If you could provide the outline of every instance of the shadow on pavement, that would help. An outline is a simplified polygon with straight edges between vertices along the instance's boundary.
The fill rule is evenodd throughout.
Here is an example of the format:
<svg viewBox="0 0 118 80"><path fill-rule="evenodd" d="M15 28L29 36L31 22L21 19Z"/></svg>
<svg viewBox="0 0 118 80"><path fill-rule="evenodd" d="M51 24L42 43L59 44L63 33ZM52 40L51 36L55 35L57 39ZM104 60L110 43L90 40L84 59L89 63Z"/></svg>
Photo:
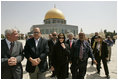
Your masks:
<svg viewBox="0 0 118 80"><path fill-rule="evenodd" d="M92 66L91 66L87 68L87 72L95 72L96 71L96 67Z"/></svg>
<svg viewBox="0 0 118 80"><path fill-rule="evenodd" d="M95 73L88 75L87 73L86 78L87 79L107 79L105 77L101 77L99 74Z"/></svg>

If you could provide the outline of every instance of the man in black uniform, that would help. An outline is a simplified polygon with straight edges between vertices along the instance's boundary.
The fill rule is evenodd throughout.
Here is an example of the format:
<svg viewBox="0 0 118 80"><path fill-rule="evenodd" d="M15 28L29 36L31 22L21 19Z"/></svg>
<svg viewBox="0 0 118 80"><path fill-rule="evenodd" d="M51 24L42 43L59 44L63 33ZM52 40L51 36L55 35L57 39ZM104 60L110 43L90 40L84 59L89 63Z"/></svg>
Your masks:
<svg viewBox="0 0 118 80"><path fill-rule="evenodd" d="M57 41L57 33L55 32L52 33L52 38L48 40L49 51L48 55L49 61L49 69L51 69L52 64L51 59L53 47L54 45ZM53 71L51 77L55 77L55 71Z"/></svg>
<svg viewBox="0 0 118 80"><path fill-rule="evenodd" d="M98 32L95 32L95 34L91 39L91 47L92 47L95 40L95 37L98 36Z"/></svg>
<svg viewBox="0 0 118 80"><path fill-rule="evenodd" d="M95 40L98 35L98 32L95 32L95 34L91 39L91 46L92 50L95 44ZM92 66L93 64L93 60L91 64Z"/></svg>

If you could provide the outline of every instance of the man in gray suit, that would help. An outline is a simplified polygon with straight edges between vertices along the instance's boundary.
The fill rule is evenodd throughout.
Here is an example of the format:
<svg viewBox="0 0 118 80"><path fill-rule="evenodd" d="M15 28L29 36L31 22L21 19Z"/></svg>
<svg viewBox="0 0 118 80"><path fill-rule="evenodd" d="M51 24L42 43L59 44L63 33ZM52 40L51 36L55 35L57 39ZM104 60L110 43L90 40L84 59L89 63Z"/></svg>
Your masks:
<svg viewBox="0 0 118 80"><path fill-rule="evenodd" d="M23 50L22 43L17 41L18 37L18 32L14 29L7 29L5 32L5 34L6 38L2 40L1 41L1 78L4 79L21 79L22 77L23 72L21 62L23 59L23 52L22 54Z"/></svg>
<svg viewBox="0 0 118 80"><path fill-rule="evenodd" d="M30 78L33 79L40 79L44 78L43 79L45 78L45 74L48 67L47 62L47 55L49 51L48 45L48 41L45 39L41 37L41 35L40 28L36 27L38 28L34 28L33 31L33 38L27 40L26 43L24 51L25 51L25 57L27 58L26 71L29 72Z"/></svg>

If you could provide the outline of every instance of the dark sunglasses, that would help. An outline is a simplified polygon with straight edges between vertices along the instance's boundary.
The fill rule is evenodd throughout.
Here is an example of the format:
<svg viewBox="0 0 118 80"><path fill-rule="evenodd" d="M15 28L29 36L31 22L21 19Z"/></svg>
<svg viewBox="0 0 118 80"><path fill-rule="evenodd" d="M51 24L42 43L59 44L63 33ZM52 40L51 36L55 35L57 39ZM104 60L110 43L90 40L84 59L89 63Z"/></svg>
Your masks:
<svg viewBox="0 0 118 80"><path fill-rule="evenodd" d="M56 36L56 34L53 34L53 36Z"/></svg>

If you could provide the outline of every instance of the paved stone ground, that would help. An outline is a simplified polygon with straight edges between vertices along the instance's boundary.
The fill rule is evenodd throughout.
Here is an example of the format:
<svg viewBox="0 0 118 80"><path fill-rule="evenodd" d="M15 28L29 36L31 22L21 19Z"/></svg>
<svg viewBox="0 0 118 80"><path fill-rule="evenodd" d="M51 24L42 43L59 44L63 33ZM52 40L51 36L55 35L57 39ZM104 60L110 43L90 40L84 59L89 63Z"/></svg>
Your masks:
<svg viewBox="0 0 118 80"><path fill-rule="evenodd" d="M110 75L110 79L117 79L117 40L115 45L113 45L112 50L111 60L112 61L108 62L108 66ZM95 65L91 66L91 59L88 60L87 72L85 78L88 79L105 79L105 74L104 70L103 65L101 65L102 67L100 75L99 76L96 72L96 66ZM29 75L28 74L25 70L26 63L26 59L25 58L22 62L23 66L23 79L29 79ZM52 71L47 71L47 74L45 75L47 79L57 79L54 77L55 78L50 78L51 72ZM23 40L19 40L23 43L23 47L25 45L25 41ZM70 69L69 71L70 75L69 73L69 79L73 78L71 76Z"/></svg>

